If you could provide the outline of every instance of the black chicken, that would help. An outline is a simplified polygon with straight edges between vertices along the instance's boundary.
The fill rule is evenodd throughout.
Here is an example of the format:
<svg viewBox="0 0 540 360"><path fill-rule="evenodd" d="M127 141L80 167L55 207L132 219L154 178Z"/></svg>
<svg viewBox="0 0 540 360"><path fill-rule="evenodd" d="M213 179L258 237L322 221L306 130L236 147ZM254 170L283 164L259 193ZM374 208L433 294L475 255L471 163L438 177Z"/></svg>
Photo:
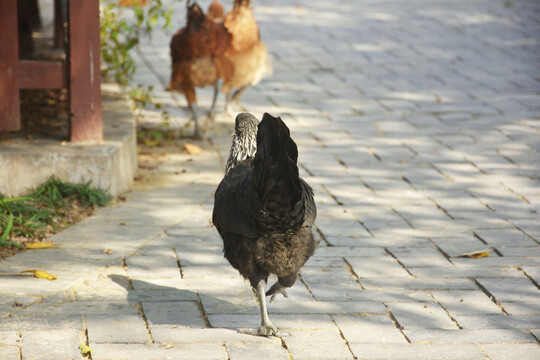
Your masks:
<svg viewBox="0 0 540 360"><path fill-rule="evenodd" d="M299 175L297 164L298 151L295 142L291 139L289 130L282 120L265 113L257 131L257 120L252 114L242 113L236 117L235 131L224 177L216 190L213 214L213 222L222 238L224 245L224 255L230 263L244 278L248 279L257 295L262 322L256 334L265 336L278 335L278 331L269 319L264 296L272 295L271 300L279 293L287 297L285 288L290 287L295 283L299 270L314 252L317 245L310 229L316 217L316 208L311 187ZM270 273L277 275L278 280L266 293L266 284Z"/></svg>

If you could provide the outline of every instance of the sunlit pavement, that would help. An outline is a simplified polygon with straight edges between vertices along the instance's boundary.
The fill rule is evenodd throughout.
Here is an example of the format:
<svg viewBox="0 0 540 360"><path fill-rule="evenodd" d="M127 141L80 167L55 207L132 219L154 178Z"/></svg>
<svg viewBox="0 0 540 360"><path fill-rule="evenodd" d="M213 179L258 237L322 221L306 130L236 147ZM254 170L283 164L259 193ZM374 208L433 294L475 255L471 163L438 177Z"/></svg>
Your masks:
<svg viewBox="0 0 540 360"><path fill-rule="evenodd" d="M259 117L265 112L283 117L298 145L301 174L315 189L318 212L315 233L322 245L308 262L286 300L280 297L269 306L271 320L288 336L268 339L239 333L238 329L258 327L259 317L255 298L246 283L221 255L221 240L211 224L212 194L223 175L223 160L227 155L234 118L221 113L201 155L171 154L153 174L154 182L139 186L126 196L127 201L99 211L96 215L53 237L57 249L21 253L0 263L0 272L39 268L59 275L55 283L27 277L0 280L0 359L46 359L81 358L79 344L89 344L93 359L441 359L540 359L540 181L540 4L536 1L461 0L385 1L260 0L253 3L262 36L273 58L273 75L246 92L241 102L243 109ZM137 81L155 87L155 95L171 114L171 124L188 134L184 97L163 90L170 74L169 33L163 32L141 46ZM212 89L198 91L202 112L208 108ZM184 24L185 3L179 3L175 17L176 28ZM471 258L459 255L484 251L489 257ZM159 124L149 111L144 122Z"/></svg>

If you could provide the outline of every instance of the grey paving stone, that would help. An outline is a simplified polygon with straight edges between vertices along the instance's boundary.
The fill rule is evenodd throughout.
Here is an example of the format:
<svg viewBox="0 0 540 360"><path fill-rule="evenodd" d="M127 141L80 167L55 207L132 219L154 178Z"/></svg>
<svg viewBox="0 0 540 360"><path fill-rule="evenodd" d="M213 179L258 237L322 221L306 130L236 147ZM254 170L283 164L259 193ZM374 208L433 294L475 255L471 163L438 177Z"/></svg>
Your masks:
<svg viewBox="0 0 540 360"><path fill-rule="evenodd" d="M294 330L290 331L290 336L284 337L283 339L294 359L352 359L353 357L336 329L322 329L320 330Z"/></svg>
<svg viewBox="0 0 540 360"><path fill-rule="evenodd" d="M330 301L345 301L355 298L355 293L361 292L361 287L354 279L352 275L348 270L344 262L339 259L337 260L343 265L328 268L322 267L307 267L302 270L302 278L308 287L310 292L317 300ZM296 297L290 299L298 300ZM306 300L312 300L307 297Z"/></svg>
<svg viewBox="0 0 540 360"><path fill-rule="evenodd" d="M386 309L380 302L372 301L318 301L299 301L289 300L278 302L276 301L268 306L268 311L271 313L284 314L382 314L386 313Z"/></svg>
<svg viewBox="0 0 540 360"><path fill-rule="evenodd" d="M486 315L490 314L495 315L500 315L502 312L500 308L494 303L480 290L460 291L451 290L449 291L431 291L434 297L451 315L455 314L468 315Z"/></svg>
<svg viewBox="0 0 540 360"><path fill-rule="evenodd" d="M277 359L285 360L289 359L287 352L280 344L227 344L226 347L228 355L231 360L242 359L254 359L258 358Z"/></svg>
<svg viewBox="0 0 540 360"><path fill-rule="evenodd" d="M126 302L122 303L85 302L63 302L59 303L41 303L30 306L17 312L17 316L48 316L71 315L110 314L137 314L137 310L135 306Z"/></svg>
<svg viewBox="0 0 540 360"><path fill-rule="evenodd" d="M483 349L490 359L497 360L507 360L519 358L525 360L532 360L537 359L540 355L540 347L536 344L514 344L510 345L506 344L483 344L479 346Z"/></svg>
<svg viewBox="0 0 540 360"><path fill-rule="evenodd" d="M433 247L421 247L417 248L405 247L395 248L391 247L389 250L406 268L413 267L435 267L439 268L446 267L452 267L452 263L441 254L438 250Z"/></svg>
<svg viewBox="0 0 540 360"><path fill-rule="evenodd" d="M436 302L418 302L416 303L393 303L389 304L389 309L400 325L405 329L457 329L457 325L451 320L443 309Z"/></svg>
<svg viewBox="0 0 540 360"><path fill-rule="evenodd" d="M0 357L3 359L17 359L19 355L19 348L16 346L0 346Z"/></svg>
<svg viewBox="0 0 540 360"><path fill-rule="evenodd" d="M399 278L398 279L390 278L362 278L361 284L364 288L376 290L393 289L424 290L444 290L457 289L461 290L470 289L470 290L477 289L477 287L473 282L468 279L454 278L437 279L433 278L432 279L420 278L403 279Z"/></svg>
<svg viewBox="0 0 540 360"><path fill-rule="evenodd" d="M396 277L409 278L411 277L403 267L393 258L389 255L382 257L372 257L368 259L361 257L350 256L346 257L347 260L360 279L365 277L369 278L380 277Z"/></svg>
<svg viewBox="0 0 540 360"><path fill-rule="evenodd" d="M167 249L170 250L166 254L162 253L158 255L150 256L138 255L130 256L126 258L127 270L129 276L133 278L180 278L180 269L178 268L177 261L172 249Z"/></svg>
<svg viewBox="0 0 540 360"><path fill-rule="evenodd" d="M333 319L345 338L348 342L376 344L405 344L408 342L392 321L389 316L385 315L372 316L333 316Z"/></svg>
<svg viewBox="0 0 540 360"><path fill-rule="evenodd" d="M538 336L539 241L538 146L539 85L536 76L537 3L529 2L505 4L482 0L458 3L446 0L424 2L416 10L399 2L368 2L342 1L335 7L318 0L292 7L269 0L253 5L263 38L273 58L274 73L246 91L242 99L242 111L282 115L299 147L300 172L314 188L319 211L317 223L329 247L321 248L306 265L304 279L312 293L300 281L289 291L290 299L279 299L269 307L276 326L292 330L294 336L285 340L293 358L352 357L330 317L336 319L356 358L455 358L460 359L537 358L537 343L463 344L468 341L520 340L524 329ZM54 236L56 248L38 252L25 252L0 262L0 273L41 267L60 276L56 282L2 277L0 291L1 314L0 331L15 332L84 329L82 317L65 315L86 313L90 339L99 330L117 340L145 342L129 344L92 343L94 358L158 359L169 358L250 358L255 350L269 351L269 357L283 356L285 350L279 342L247 342L233 330L259 326L258 308L251 289L221 255L221 239L210 223L214 190L223 175L223 160L228 154L232 117L219 113L212 145L201 141L205 153L195 156L182 152L167 154L172 162L160 165L157 183L137 184L124 202L97 211L94 216ZM164 84L170 73L169 41L172 32L165 29L143 40L136 56L138 67L136 81L148 85ZM447 344L361 343L383 339L388 320L386 304L412 338L453 342ZM178 129L187 123L183 97L158 86L152 95L171 113L170 127ZM175 344L151 344L142 319L128 305L142 302L157 337ZM474 260L453 258L462 253L493 248L503 255ZM234 329L201 329L199 310L193 307L200 299L211 324ZM511 316L496 315L500 310L474 286L477 278ZM146 108L138 125L162 123L159 113ZM175 28L185 23L185 6L173 1ZM197 89L202 110L209 107L213 88ZM12 306L14 299L26 305L33 295L42 302L23 310ZM465 330L460 330L434 302L431 292ZM16 350L11 334L8 346L0 346L0 359ZM342 265L344 256L360 278L357 283ZM191 329L195 343L177 344ZM130 319L118 325L126 308ZM337 353L318 353L321 345ZM178 268L172 247L179 256L182 273ZM122 268L121 257L127 257L127 272ZM452 258L449 263L433 244ZM476 232L488 245L473 237ZM395 326L387 334L400 333ZM307 336L295 339L295 331ZM224 105L220 94L218 109ZM400 260L390 257L387 248Z"/></svg>
<svg viewBox="0 0 540 360"><path fill-rule="evenodd" d="M353 255L354 256L364 256L368 257L377 256L383 256L387 254L383 247L362 247L335 246L331 247L319 247L316 251L312 258L325 257L330 257L336 261L340 258Z"/></svg>
<svg viewBox="0 0 540 360"><path fill-rule="evenodd" d="M0 331L0 346L18 346L19 338L19 334L15 331Z"/></svg>
<svg viewBox="0 0 540 360"><path fill-rule="evenodd" d="M293 329L297 330L318 329L334 329L335 326L330 316L326 315L288 315L272 314L271 319L272 323L279 329ZM212 327L237 329L246 328L258 328L260 325L260 315L210 315L208 319Z"/></svg>
<svg viewBox="0 0 540 360"><path fill-rule="evenodd" d="M502 307L511 315L522 315L531 314L540 315L540 302L501 302Z"/></svg>
<svg viewBox="0 0 540 360"><path fill-rule="evenodd" d="M178 344L169 346L165 344L122 344L100 343L89 343L92 350L92 359L97 360L125 360L138 359L151 360L172 359L176 360L185 359L228 359L225 350L221 344L207 344L203 347L198 344Z"/></svg>
<svg viewBox="0 0 540 360"><path fill-rule="evenodd" d="M11 312L15 310L19 307L17 304L22 304L24 307L40 300L42 298L30 296L4 295L0 295L0 313L3 314Z"/></svg>
<svg viewBox="0 0 540 360"><path fill-rule="evenodd" d="M492 329L472 330L468 329L460 330L431 329L429 330L404 330L405 335L414 343L447 344L459 344L504 343L535 343L536 339L531 334L524 330L518 329Z"/></svg>
<svg viewBox="0 0 540 360"><path fill-rule="evenodd" d="M470 344L448 345L450 344L372 344L350 343L350 347L355 356L359 359L439 359L443 356L448 359L485 359L485 355L480 351L476 345Z"/></svg>
<svg viewBox="0 0 540 360"><path fill-rule="evenodd" d="M493 251L488 246L483 243L478 239L471 234L464 234L463 236L450 238L446 237L432 239L435 244L445 252L448 256L453 257L459 256L465 253L468 253L476 251Z"/></svg>
<svg viewBox="0 0 540 360"><path fill-rule="evenodd" d="M540 290L527 279L523 278L513 279L486 279L480 278L476 280L483 286L499 301L540 301Z"/></svg>
<svg viewBox="0 0 540 360"><path fill-rule="evenodd" d="M84 326L82 316L72 315L62 315L58 316L42 316L20 317L4 317L0 323L0 331L1 331L50 330L84 329Z"/></svg>
<svg viewBox="0 0 540 360"><path fill-rule="evenodd" d="M193 301L177 301L171 302L159 301L154 301L150 302L143 302L142 305L148 324L151 327L155 325L171 325L179 327L205 327L205 323L201 316L198 305Z"/></svg>
<svg viewBox="0 0 540 360"><path fill-rule="evenodd" d="M420 278L475 278L479 277L484 278L492 278L496 279L501 278L521 278L523 275L517 269L508 267L468 267L464 268L444 268L440 269L436 268L409 268L408 270L414 275ZM480 260L479 258L474 260Z"/></svg>
<svg viewBox="0 0 540 360"><path fill-rule="evenodd" d="M209 328L185 328L166 325L156 325L151 327L151 331L154 341L165 343L196 343L203 344L223 342L261 343L279 343L279 339L272 337L262 337L244 333L231 329Z"/></svg>
<svg viewBox="0 0 540 360"><path fill-rule="evenodd" d="M81 341L82 331L70 330L49 330L45 331L32 331L22 332L22 359L42 359L46 360L69 359L84 359L78 346L84 342Z"/></svg>
<svg viewBox="0 0 540 360"><path fill-rule="evenodd" d="M523 329L538 329L540 326L540 315L513 315L509 316L491 315L468 316L464 315L455 315L454 318L464 329L510 329L514 328Z"/></svg>
<svg viewBox="0 0 540 360"><path fill-rule="evenodd" d="M491 245L495 247L512 247L516 246L523 247L533 247L539 245L533 241L528 237L522 233L515 229L509 229L505 231L491 230L481 230L475 231L478 235L480 237Z"/></svg>
<svg viewBox="0 0 540 360"><path fill-rule="evenodd" d="M510 257L506 256L502 257L487 257L475 259L461 258L455 258L451 260L456 266L461 267L484 267L525 266L540 266L540 257Z"/></svg>
<svg viewBox="0 0 540 360"><path fill-rule="evenodd" d="M105 315L90 315L86 316L86 321L88 329L88 337L90 342L99 343L145 343L149 342L149 335L144 322L140 315L126 314L109 314Z"/></svg>

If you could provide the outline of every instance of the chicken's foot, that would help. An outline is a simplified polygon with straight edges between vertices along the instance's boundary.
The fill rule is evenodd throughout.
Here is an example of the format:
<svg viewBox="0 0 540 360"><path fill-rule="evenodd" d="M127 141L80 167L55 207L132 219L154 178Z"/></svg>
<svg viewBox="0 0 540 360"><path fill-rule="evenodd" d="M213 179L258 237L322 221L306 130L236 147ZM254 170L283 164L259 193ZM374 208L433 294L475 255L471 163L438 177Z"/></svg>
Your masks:
<svg viewBox="0 0 540 360"><path fill-rule="evenodd" d="M286 287L280 284L277 280L266 293L266 296L270 296L271 294L270 303L274 301L277 294L281 294L286 298L288 298L288 295L286 291Z"/></svg>
<svg viewBox="0 0 540 360"><path fill-rule="evenodd" d="M260 280L255 290L256 292L260 310L261 318L261 325L257 331L257 335L268 336L272 336L270 335L279 336L279 331L271 322L268 315L266 301L265 293L266 287L266 281Z"/></svg>

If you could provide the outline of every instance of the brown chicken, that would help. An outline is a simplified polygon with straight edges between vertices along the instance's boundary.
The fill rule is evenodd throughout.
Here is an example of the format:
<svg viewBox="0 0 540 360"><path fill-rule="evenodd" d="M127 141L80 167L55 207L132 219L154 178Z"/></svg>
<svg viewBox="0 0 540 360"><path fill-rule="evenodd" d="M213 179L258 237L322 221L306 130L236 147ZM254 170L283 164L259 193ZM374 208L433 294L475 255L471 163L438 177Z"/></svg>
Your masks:
<svg viewBox="0 0 540 360"><path fill-rule="evenodd" d="M216 21L204 14L202 10L197 3L190 4L187 0L187 25L173 35L170 45L172 64L172 71L169 89L183 93L187 101L195 123L194 136L200 138L198 119L198 108L195 87L204 87L212 85L217 89L231 78L234 71L232 63L225 54L231 43L231 36L222 23ZM209 118L213 118L217 92L216 90L209 114Z"/></svg>
<svg viewBox="0 0 540 360"><path fill-rule="evenodd" d="M224 17L224 9L221 3L220 3L216 0L214 0L209 6L207 16L214 20L215 21L219 22L223 21Z"/></svg>
<svg viewBox="0 0 540 360"><path fill-rule="evenodd" d="M266 75L271 72L266 45L261 41L259 28L250 5L250 0L235 0L233 9L225 16L224 24L231 37L231 40L226 53L227 58L231 61L234 67L234 71L231 76L225 79L221 90L226 96L226 108L229 113L231 104L234 101L238 103L242 94L247 87L256 85Z"/></svg>

